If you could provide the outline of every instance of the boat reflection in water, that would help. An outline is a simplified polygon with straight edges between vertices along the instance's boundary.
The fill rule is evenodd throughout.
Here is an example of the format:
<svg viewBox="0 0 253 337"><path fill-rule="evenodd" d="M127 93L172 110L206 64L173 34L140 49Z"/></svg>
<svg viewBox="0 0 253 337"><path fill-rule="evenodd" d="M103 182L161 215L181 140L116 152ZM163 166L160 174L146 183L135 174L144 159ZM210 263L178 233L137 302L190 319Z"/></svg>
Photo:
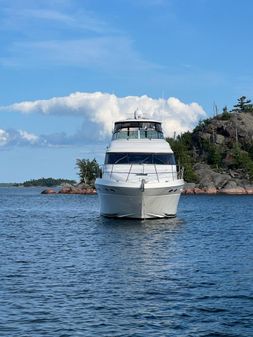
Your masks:
<svg viewBox="0 0 253 337"><path fill-rule="evenodd" d="M164 138L160 122L149 119L145 119L135 113L135 119L124 120L115 122L111 143L106 152L104 165L102 171L102 177L96 179L96 187L100 202L100 213L105 216L110 217L146 219L147 218L152 218L175 217L180 196L184 184L183 177L183 170L177 168L173 152L169 144Z"/></svg>

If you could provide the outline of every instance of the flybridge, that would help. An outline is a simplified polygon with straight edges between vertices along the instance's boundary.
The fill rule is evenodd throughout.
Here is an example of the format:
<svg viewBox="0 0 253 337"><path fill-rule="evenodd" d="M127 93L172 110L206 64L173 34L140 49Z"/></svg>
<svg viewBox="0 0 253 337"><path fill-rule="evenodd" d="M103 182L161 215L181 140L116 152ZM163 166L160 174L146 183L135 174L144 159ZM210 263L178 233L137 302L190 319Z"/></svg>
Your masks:
<svg viewBox="0 0 253 337"><path fill-rule="evenodd" d="M121 139L146 139L144 138L151 139L162 139L164 138L162 130L161 123L160 122L145 120L128 120L124 121L116 122L114 128L112 140Z"/></svg>

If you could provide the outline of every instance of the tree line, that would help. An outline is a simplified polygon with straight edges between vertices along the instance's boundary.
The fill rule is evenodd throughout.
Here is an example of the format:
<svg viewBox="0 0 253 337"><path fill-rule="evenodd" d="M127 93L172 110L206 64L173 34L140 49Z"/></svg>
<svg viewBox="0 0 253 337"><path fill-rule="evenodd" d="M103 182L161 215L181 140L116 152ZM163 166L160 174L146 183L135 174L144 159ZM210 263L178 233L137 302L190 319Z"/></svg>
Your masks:
<svg viewBox="0 0 253 337"><path fill-rule="evenodd" d="M32 179L26 181L21 184L16 184L16 186L19 185L21 185L25 187L40 186L51 187L55 186L59 186L64 183L75 184L76 182L75 180L63 179L57 179L49 177L49 178Z"/></svg>

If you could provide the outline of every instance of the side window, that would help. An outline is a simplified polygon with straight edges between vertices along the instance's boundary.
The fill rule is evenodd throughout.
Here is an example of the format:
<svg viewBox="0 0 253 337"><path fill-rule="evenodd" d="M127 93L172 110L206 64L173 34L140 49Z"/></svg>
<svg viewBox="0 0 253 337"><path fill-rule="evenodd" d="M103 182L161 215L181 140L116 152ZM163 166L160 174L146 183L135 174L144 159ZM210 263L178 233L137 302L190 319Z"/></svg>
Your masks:
<svg viewBox="0 0 253 337"><path fill-rule="evenodd" d="M161 165L175 165L175 159L174 154L163 154L159 153L161 154L154 154L154 164Z"/></svg>
<svg viewBox="0 0 253 337"><path fill-rule="evenodd" d="M128 164L128 158L127 153L107 153L105 159L105 164Z"/></svg>

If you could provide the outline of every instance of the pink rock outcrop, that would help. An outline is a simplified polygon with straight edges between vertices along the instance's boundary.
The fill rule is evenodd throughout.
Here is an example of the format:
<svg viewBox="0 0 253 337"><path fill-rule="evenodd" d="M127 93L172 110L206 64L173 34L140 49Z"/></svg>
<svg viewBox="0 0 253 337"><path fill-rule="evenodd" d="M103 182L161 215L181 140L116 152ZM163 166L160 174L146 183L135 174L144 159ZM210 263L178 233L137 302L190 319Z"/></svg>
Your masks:
<svg viewBox="0 0 253 337"><path fill-rule="evenodd" d="M194 188L187 188L185 189L184 189L182 193L186 195L193 195L194 193Z"/></svg>
<svg viewBox="0 0 253 337"><path fill-rule="evenodd" d="M55 190L51 189L46 189L42 191L41 194L56 194L57 192Z"/></svg>
<svg viewBox="0 0 253 337"><path fill-rule="evenodd" d="M79 194L92 195L96 194L96 190L92 188L80 188L72 186L73 187L64 187L60 190L57 192L52 189L46 189L41 192L41 194Z"/></svg>
<svg viewBox="0 0 253 337"><path fill-rule="evenodd" d="M246 188L241 187L237 186L239 187L229 188L225 188L220 190L221 195L222 194L233 195L240 195L247 194L246 190L244 189Z"/></svg>
<svg viewBox="0 0 253 337"><path fill-rule="evenodd" d="M87 194L89 195L96 194L96 190L92 188L85 188L69 187L64 187L57 193L62 194Z"/></svg>
<svg viewBox="0 0 253 337"><path fill-rule="evenodd" d="M203 194L217 194L217 189L214 187L200 188L196 187L194 188L186 188L183 192L183 194L188 195L194 195L198 194L196 195Z"/></svg>
<svg viewBox="0 0 253 337"><path fill-rule="evenodd" d="M222 189L218 189L215 187L210 187L200 188L196 187L192 188L187 188L183 190L182 194L189 195L201 195L205 194L210 195L222 194L227 195L253 195L253 186L249 186L243 187L239 186L235 186L233 187L226 187Z"/></svg>
<svg viewBox="0 0 253 337"><path fill-rule="evenodd" d="M246 194L253 195L253 187L245 187Z"/></svg>
<svg viewBox="0 0 253 337"><path fill-rule="evenodd" d="M217 189L214 187L208 187L210 188L206 188L205 191L206 194L217 194Z"/></svg>

